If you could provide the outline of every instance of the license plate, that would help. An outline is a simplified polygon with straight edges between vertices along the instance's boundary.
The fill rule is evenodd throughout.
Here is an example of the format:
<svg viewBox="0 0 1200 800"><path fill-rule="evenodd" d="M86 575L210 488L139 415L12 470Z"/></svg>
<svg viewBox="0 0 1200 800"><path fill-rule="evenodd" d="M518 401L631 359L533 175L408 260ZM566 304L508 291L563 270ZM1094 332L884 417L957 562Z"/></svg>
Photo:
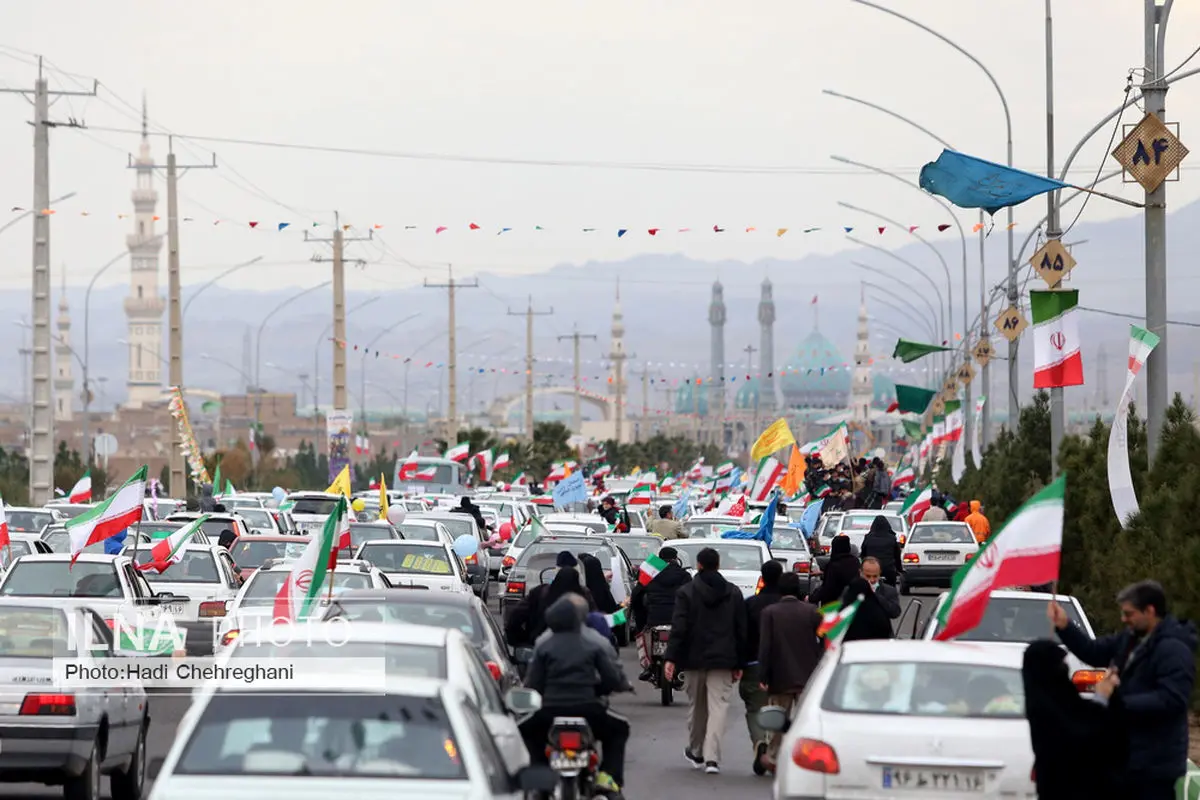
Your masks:
<svg viewBox="0 0 1200 800"><path fill-rule="evenodd" d="M185 609L185 605L181 603L171 603L164 606L163 607L167 612L173 615L182 615Z"/></svg>
<svg viewBox="0 0 1200 800"><path fill-rule="evenodd" d="M571 754L554 753L549 759L551 768L556 770L579 769L587 768L589 761L589 757L586 753L577 755Z"/></svg>
<svg viewBox="0 0 1200 800"><path fill-rule="evenodd" d="M930 561L951 562L957 561L959 554L952 552L932 552L927 554Z"/></svg>
<svg viewBox="0 0 1200 800"><path fill-rule="evenodd" d="M895 791L944 792L948 794L983 794L986 788L985 775L979 770L952 770L930 769L884 766L882 770L882 788Z"/></svg>
<svg viewBox="0 0 1200 800"><path fill-rule="evenodd" d="M655 641L653 644L652 651L655 656L665 655L668 643L664 641Z"/></svg>

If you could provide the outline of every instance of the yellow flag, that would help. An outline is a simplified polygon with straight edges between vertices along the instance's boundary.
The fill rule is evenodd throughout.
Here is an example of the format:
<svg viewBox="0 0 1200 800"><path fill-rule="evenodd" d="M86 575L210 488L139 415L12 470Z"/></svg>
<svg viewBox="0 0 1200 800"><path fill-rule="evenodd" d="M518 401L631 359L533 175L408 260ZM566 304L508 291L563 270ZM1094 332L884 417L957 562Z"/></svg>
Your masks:
<svg viewBox="0 0 1200 800"><path fill-rule="evenodd" d="M379 502L380 508L379 519L385 521L388 519L389 504L386 486L385 477L381 472L379 491Z"/></svg>
<svg viewBox="0 0 1200 800"><path fill-rule="evenodd" d="M767 428L756 441L751 452L751 462L757 462L769 455L789 445L795 444L795 439L785 418L781 417Z"/></svg>
<svg viewBox="0 0 1200 800"><path fill-rule="evenodd" d="M806 462L800 451L799 447L793 445L787 471L781 483L781 488L785 497L791 497L796 495L803 483L806 470Z"/></svg>
<svg viewBox="0 0 1200 800"><path fill-rule="evenodd" d="M350 499L352 492L349 469L347 464L337 476L331 485L327 488L326 492L331 493L339 493Z"/></svg>

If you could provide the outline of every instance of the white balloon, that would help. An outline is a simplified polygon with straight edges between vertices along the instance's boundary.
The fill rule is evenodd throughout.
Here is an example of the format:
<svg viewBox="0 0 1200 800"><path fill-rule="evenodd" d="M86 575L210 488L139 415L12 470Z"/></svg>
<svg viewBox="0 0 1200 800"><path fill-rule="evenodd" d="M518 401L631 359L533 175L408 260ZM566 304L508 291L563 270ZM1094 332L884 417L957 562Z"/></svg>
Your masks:
<svg viewBox="0 0 1200 800"><path fill-rule="evenodd" d="M404 507L400 506L390 506L387 513L387 520L394 525L399 526L404 520L406 515Z"/></svg>

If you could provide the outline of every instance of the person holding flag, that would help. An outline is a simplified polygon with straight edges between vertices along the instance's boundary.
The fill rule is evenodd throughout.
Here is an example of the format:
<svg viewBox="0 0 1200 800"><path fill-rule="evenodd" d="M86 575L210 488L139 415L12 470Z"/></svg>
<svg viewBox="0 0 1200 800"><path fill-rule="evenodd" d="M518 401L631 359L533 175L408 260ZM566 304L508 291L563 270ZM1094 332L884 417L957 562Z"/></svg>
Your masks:
<svg viewBox="0 0 1200 800"><path fill-rule="evenodd" d="M640 664L643 670L638 679L644 681L651 681L649 633L654 626L671 625L676 595L679 589L691 582L692 578L689 572L681 566L675 547L663 546L656 555L651 555L639 570L638 583L633 588L630 600L630 609L633 615Z"/></svg>
<svg viewBox="0 0 1200 800"><path fill-rule="evenodd" d="M336 558L335 544L343 523L347 518L349 510L346 496L341 496L332 512L327 518L321 531L312 537L296 561L276 594L273 609L273 616L275 624L299 622L310 618L317 612L321 596L330 577L330 568Z"/></svg>

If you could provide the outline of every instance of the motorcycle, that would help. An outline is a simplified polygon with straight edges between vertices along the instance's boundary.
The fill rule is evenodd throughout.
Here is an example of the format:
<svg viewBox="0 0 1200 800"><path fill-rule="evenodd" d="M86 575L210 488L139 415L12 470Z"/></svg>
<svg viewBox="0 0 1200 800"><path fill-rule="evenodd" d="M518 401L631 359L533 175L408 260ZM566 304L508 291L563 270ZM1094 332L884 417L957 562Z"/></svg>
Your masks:
<svg viewBox="0 0 1200 800"><path fill-rule="evenodd" d="M644 636L642 640L649 640L649 665L650 675L649 682L660 691L660 700L663 707L672 705L674 692L683 689L683 678L682 671L677 671L672 680L667 680L664 673L665 657L671 629L671 625L661 625L651 627Z"/></svg>
<svg viewBox="0 0 1200 800"><path fill-rule="evenodd" d="M596 741L586 719L578 717L555 717L548 736L547 755L551 769L559 776L559 800L589 800L593 799L600 759Z"/></svg>

